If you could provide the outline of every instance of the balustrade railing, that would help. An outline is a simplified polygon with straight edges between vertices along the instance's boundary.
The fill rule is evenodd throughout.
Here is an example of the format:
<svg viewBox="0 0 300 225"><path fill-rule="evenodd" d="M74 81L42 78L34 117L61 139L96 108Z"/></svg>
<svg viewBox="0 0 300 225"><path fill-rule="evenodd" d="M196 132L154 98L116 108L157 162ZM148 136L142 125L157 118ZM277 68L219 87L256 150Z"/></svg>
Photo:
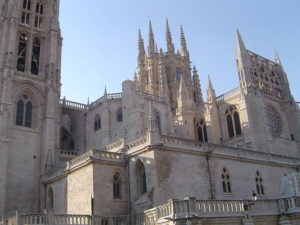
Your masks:
<svg viewBox="0 0 300 225"><path fill-rule="evenodd" d="M271 200L259 200L255 201L245 200L197 200L193 198L188 198L184 200L170 200L165 204L159 206L145 211L144 213L136 215L112 216L81 215L61 214L54 214L53 210L45 210L45 214L21 214L17 212L16 216L11 218L6 219L0 216L0 224L3 225L152 225L161 224L168 220L174 220L192 218L227 217L243 217L250 210L252 215L260 216L267 215L280 215L284 213L289 213L300 212L300 197L292 197L290 198Z"/></svg>
<svg viewBox="0 0 300 225"><path fill-rule="evenodd" d="M88 109L88 105L86 105L81 103L65 100L67 99L60 99L60 105L62 105L67 108L78 109L76 110L81 110L83 111Z"/></svg>
<svg viewBox="0 0 300 225"><path fill-rule="evenodd" d="M222 101L232 96L240 91L240 87L236 87L238 88L235 88L217 97L216 98L217 102Z"/></svg>

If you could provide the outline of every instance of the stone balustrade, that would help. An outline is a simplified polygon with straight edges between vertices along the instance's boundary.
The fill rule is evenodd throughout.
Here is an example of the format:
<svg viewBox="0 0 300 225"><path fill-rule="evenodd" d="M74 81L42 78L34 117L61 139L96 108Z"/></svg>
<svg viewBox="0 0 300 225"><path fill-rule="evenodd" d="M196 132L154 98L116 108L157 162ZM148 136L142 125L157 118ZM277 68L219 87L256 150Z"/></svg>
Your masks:
<svg viewBox="0 0 300 225"><path fill-rule="evenodd" d="M217 102L224 101L225 99L229 99L228 98L233 96L235 94L240 92L240 87L236 87L238 88L235 88L217 97L216 96L216 100Z"/></svg>
<svg viewBox="0 0 300 225"><path fill-rule="evenodd" d="M101 97L95 101L90 104L89 107L90 108L92 108L105 101L106 100L121 99L122 99L122 93L113 93L111 94L107 94Z"/></svg>
<svg viewBox="0 0 300 225"><path fill-rule="evenodd" d="M247 200L197 200L194 198L187 198L183 200L169 200L167 203L151 209L147 210L142 214L137 215L111 216L83 215L59 214L54 214L53 210L47 210L42 214L26 214L17 212L15 217L6 219L0 216L0 224L3 225L146 225L169 224L168 221L183 220L191 218L200 218L223 217L239 217L243 218L250 211L252 216L261 216L280 215L290 213L300 212L300 197L292 197L290 198L271 200L259 200L255 201Z"/></svg>
<svg viewBox="0 0 300 225"><path fill-rule="evenodd" d="M148 98L152 100L161 102L165 102L166 100L164 97L150 94L148 93L143 92L141 93L143 97Z"/></svg>
<svg viewBox="0 0 300 225"><path fill-rule="evenodd" d="M86 105L81 103L65 100L67 99L60 99L60 105L61 105L66 108L69 108L77 110L84 111L88 109L88 105Z"/></svg>

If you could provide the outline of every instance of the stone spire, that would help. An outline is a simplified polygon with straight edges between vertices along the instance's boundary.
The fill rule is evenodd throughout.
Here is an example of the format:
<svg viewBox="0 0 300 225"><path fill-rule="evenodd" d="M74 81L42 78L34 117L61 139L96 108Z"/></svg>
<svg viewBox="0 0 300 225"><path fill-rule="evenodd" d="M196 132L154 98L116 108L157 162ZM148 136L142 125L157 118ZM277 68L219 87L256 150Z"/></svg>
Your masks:
<svg viewBox="0 0 300 225"><path fill-rule="evenodd" d="M180 84L178 92L178 108L181 108L187 106L191 106L193 105L192 100L189 94L189 92L187 88L185 83L184 78L185 77L181 76Z"/></svg>
<svg viewBox="0 0 300 225"><path fill-rule="evenodd" d="M236 34L237 36L236 41L236 45L237 53L240 53L246 49L244 43L240 34L238 30L237 29L237 34Z"/></svg>
<svg viewBox="0 0 300 225"><path fill-rule="evenodd" d="M181 48L181 54L185 57L189 58L189 53L187 49L187 46L185 37L183 29L183 28L181 25L180 32Z"/></svg>
<svg viewBox="0 0 300 225"><path fill-rule="evenodd" d="M152 28L151 20L149 20L149 30L148 43L149 41L148 45L149 43L148 50L148 54L151 55L155 53L155 49L156 47L155 43L154 36Z"/></svg>
<svg viewBox="0 0 300 225"><path fill-rule="evenodd" d="M145 55L144 41L141 34L141 30L139 28L138 39L138 64L140 64L144 63Z"/></svg>
<svg viewBox="0 0 300 225"><path fill-rule="evenodd" d="M195 90L195 95L196 93L195 100L197 102L203 102L203 98L202 93L200 82L197 70L195 66L193 68L193 82Z"/></svg>
<svg viewBox="0 0 300 225"><path fill-rule="evenodd" d="M214 89L209 75L208 76L208 84L207 95L207 99L208 103L214 103L216 100L216 94Z"/></svg>
<svg viewBox="0 0 300 225"><path fill-rule="evenodd" d="M170 30L169 26L168 19L166 19L166 37L167 45L168 53L174 53L175 50L174 45L172 41L171 33Z"/></svg>

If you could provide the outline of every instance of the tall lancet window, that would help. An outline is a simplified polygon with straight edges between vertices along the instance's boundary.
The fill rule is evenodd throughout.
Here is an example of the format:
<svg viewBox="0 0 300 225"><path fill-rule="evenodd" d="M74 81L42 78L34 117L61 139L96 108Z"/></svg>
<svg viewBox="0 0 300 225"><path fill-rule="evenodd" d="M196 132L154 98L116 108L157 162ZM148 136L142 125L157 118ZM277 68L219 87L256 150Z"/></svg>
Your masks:
<svg viewBox="0 0 300 225"><path fill-rule="evenodd" d="M198 140L199 141L203 142L207 142L208 141L207 132L206 124L204 120L202 120L198 123L197 124Z"/></svg>
<svg viewBox="0 0 300 225"><path fill-rule="evenodd" d="M31 69L31 73L35 75L38 75L39 71L40 63L40 39L38 38L34 38L32 50L32 54Z"/></svg>
<svg viewBox="0 0 300 225"><path fill-rule="evenodd" d="M20 71L24 72L25 71L26 59L26 55L27 43L28 39L26 35L25 34L21 34L19 40L18 52L17 65L17 70Z"/></svg>
<svg viewBox="0 0 300 225"><path fill-rule="evenodd" d="M114 199L121 199L121 177L119 173L117 172L116 172L113 178L113 195Z"/></svg>
<svg viewBox="0 0 300 225"><path fill-rule="evenodd" d="M225 168L223 168L222 175L221 174L222 182L222 189L224 193L232 193L231 185L230 176L228 170Z"/></svg>
<svg viewBox="0 0 300 225"><path fill-rule="evenodd" d="M33 107L32 101L28 94L24 94L20 96L19 97L16 107L16 125L21 126L28 127L32 127L32 123Z"/></svg>
<svg viewBox="0 0 300 225"><path fill-rule="evenodd" d="M40 28L42 27L43 17L44 9L43 4L39 3L36 4L35 18L34 25L36 28Z"/></svg>
<svg viewBox="0 0 300 225"><path fill-rule="evenodd" d="M30 21L31 5L31 0L24 0L23 3L22 10L21 19L21 23L27 25L29 25Z"/></svg>
<svg viewBox="0 0 300 225"><path fill-rule="evenodd" d="M226 114L226 119L228 131L229 138L240 135L242 134L241 129L240 119L239 115L235 106L231 106L227 109Z"/></svg>
<svg viewBox="0 0 300 225"><path fill-rule="evenodd" d="M259 171L258 172L257 170L255 179L256 185L256 190L258 195L264 195L265 193L264 187L263 184L263 180L261 175Z"/></svg>

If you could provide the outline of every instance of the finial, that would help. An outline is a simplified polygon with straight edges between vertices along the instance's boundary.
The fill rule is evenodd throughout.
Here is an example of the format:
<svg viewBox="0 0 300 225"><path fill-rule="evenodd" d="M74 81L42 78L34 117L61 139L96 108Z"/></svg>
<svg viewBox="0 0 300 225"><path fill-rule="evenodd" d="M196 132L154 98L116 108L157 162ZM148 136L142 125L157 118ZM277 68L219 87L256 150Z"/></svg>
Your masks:
<svg viewBox="0 0 300 225"><path fill-rule="evenodd" d="M138 37L138 63L143 63L145 58L145 54L144 41L141 34L141 30L139 28Z"/></svg>
<svg viewBox="0 0 300 225"><path fill-rule="evenodd" d="M171 33L170 30L168 20L166 17L166 34L167 48L169 53L174 53L175 50L174 45L172 41Z"/></svg>
<svg viewBox="0 0 300 225"><path fill-rule="evenodd" d="M183 28L182 24L180 27L180 31L181 47L181 52L183 56L188 57L189 57L189 53L187 49L187 46L185 37L183 29Z"/></svg>
<svg viewBox="0 0 300 225"><path fill-rule="evenodd" d="M237 37L236 39L237 41L237 45L236 43L237 47L237 51L245 50L245 46L241 36L238 29L237 29L236 33Z"/></svg>
<svg viewBox="0 0 300 225"><path fill-rule="evenodd" d="M195 64L193 67L193 74L194 76L198 76L198 74Z"/></svg>
<svg viewBox="0 0 300 225"><path fill-rule="evenodd" d="M155 44L154 35L153 33L151 20L149 20L149 35L148 40L149 38L149 45L148 50L149 52L147 53L151 54L155 53Z"/></svg>
<svg viewBox="0 0 300 225"><path fill-rule="evenodd" d="M107 90L106 85L104 91L104 96L107 96Z"/></svg>
<svg viewBox="0 0 300 225"><path fill-rule="evenodd" d="M90 100L88 95L87 101L87 105L89 105L90 104Z"/></svg>

